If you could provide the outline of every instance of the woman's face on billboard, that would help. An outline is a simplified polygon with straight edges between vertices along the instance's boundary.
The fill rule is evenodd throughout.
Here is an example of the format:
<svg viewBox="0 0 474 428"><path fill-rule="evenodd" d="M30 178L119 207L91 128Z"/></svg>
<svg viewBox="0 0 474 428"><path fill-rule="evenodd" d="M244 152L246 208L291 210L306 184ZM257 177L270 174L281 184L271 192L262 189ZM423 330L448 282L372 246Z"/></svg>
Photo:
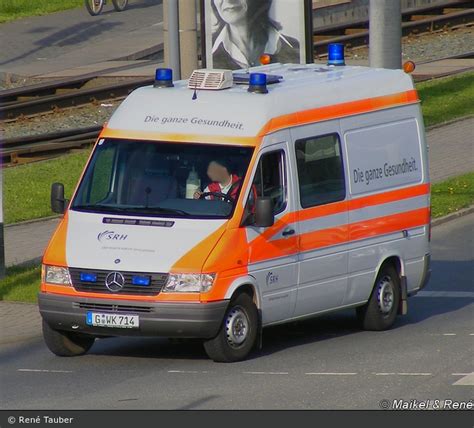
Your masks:
<svg viewBox="0 0 474 428"><path fill-rule="evenodd" d="M222 19L228 24L234 24L246 18L248 7L248 2L253 0L213 0L219 14Z"/></svg>

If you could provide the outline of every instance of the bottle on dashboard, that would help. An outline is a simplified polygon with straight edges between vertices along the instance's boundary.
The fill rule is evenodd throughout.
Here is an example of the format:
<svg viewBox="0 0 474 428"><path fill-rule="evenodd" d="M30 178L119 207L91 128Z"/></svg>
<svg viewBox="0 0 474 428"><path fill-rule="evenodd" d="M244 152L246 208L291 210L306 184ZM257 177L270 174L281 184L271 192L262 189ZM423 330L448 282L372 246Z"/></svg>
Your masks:
<svg viewBox="0 0 474 428"><path fill-rule="evenodd" d="M193 167L188 176L186 183L186 198L188 199L192 199L194 198L194 194L195 192L200 190L201 182L197 173L194 166Z"/></svg>

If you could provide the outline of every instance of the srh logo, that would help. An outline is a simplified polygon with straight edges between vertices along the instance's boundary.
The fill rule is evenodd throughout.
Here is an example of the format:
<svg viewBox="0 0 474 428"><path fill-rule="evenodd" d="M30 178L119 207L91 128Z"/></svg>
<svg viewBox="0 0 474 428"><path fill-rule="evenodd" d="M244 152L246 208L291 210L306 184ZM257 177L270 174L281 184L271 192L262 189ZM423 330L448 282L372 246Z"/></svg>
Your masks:
<svg viewBox="0 0 474 428"><path fill-rule="evenodd" d="M123 234L119 234L113 231L106 230L106 231L99 233L97 237L98 241L102 242L107 241L123 241L127 239L129 235Z"/></svg>
<svg viewBox="0 0 474 428"><path fill-rule="evenodd" d="M279 279L278 275L270 271L267 275L266 278L266 284L268 285L272 285L278 283Z"/></svg>

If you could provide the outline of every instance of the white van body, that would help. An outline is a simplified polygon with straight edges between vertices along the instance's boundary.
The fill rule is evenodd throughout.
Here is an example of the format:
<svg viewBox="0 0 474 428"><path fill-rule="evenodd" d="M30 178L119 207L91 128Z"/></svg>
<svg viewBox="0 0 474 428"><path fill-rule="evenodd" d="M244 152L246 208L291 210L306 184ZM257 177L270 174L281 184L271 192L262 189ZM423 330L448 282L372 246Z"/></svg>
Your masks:
<svg viewBox="0 0 474 428"><path fill-rule="evenodd" d="M253 68L248 71L280 76L280 83L268 84L268 93L249 93L247 84L218 91L189 89L186 81L180 81L168 88L143 87L133 92L118 108L104 128L74 197L44 255L44 271L39 303L46 326L56 332L77 332L91 337L121 335L152 335L176 337L199 337L214 343L226 323L226 317L248 331L354 306L366 328L383 329L392 326L395 315L407 312L406 298L420 290L428 282L430 255L430 192L427 147L419 101L411 77L400 70L373 69L368 67L276 64ZM182 144L188 151L202 144L204 154L210 145L218 150L231 147L248 160L244 173L239 174L239 191L230 214L222 217L157 215L135 212L83 209L79 203L94 165L94 153L119 142L151 148L153 144ZM191 292L166 289L173 274L210 275L211 287ZM207 200L195 201L183 198L183 178L172 178L177 190L172 198L160 202L160 209L189 210L203 208ZM90 319L96 313L100 314L135 314L140 326L92 325ZM273 225L264 227L246 218L258 216L258 208L248 208L254 192L255 199L270 199L273 207ZM248 294L258 314L258 328L245 313L240 318L232 312L232 301L242 293ZM142 293L131 286L127 277L138 272L160 283L155 293ZM50 265L70 274L70 282L52 283L47 280ZM248 355L232 342L225 359L206 349L215 360L236 360ZM122 171L111 162L110 196L117 193ZM111 290L103 284L117 272L127 284L119 290ZM191 168L192 160L166 152L174 166ZM201 182L206 180L205 167L199 163L198 152L194 151ZM92 279L97 282L86 284L78 277ZM147 186L146 200L155 193Z"/></svg>

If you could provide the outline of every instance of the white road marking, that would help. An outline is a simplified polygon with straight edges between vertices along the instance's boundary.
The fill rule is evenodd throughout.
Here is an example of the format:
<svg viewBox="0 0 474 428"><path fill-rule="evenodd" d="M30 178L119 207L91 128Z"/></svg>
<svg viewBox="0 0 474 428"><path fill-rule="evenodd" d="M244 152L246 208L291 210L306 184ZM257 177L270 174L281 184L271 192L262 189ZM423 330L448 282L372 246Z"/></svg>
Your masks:
<svg viewBox="0 0 474 428"><path fill-rule="evenodd" d="M453 373L450 375L455 376L466 376L472 374L470 373Z"/></svg>
<svg viewBox="0 0 474 428"><path fill-rule="evenodd" d="M243 372L244 374L261 375L287 375L290 373L286 372L263 372L252 371L248 372Z"/></svg>
<svg viewBox="0 0 474 428"><path fill-rule="evenodd" d="M34 372L53 373L73 373L73 371L61 370L55 370L37 369L19 369L16 371L25 372Z"/></svg>
<svg viewBox="0 0 474 428"><path fill-rule="evenodd" d="M305 373L305 375L319 375L340 376L349 376L356 375L359 373L351 372L307 372L309 373Z"/></svg>
<svg viewBox="0 0 474 428"><path fill-rule="evenodd" d="M474 372L472 373L470 373L453 383L453 385L458 386L474 386Z"/></svg>
<svg viewBox="0 0 474 428"><path fill-rule="evenodd" d="M431 297L436 298L440 297L455 298L473 298L474 300L474 292L462 291L419 291L421 292L417 293L415 297Z"/></svg>
<svg viewBox="0 0 474 428"><path fill-rule="evenodd" d="M430 376L433 374L431 373L397 373L397 375L404 376Z"/></svg>
<svg viewBox="0 0 474 428"><path fill-rule="evenodd" d="M205 374L210 372L206 371L201 371L183 370L168 370L168 373L174 373L191 374L196 374L200 373Z"/></svg>
<svg viewBox="0 0 474 428"><path fill-rule="evenodd" d="M399 373L393 372L375 372L377 373L372 373L373 375L380 376L395 376L393 375L402 376L430 376L433 374L431 373L416 373L398 372Z"/></svg>
<svg viewBox="0 0 474 428"><path fill-rule="evenodd" d="M468 335L473 336L474 336L474 333L471 333Z"/></svg>
<svg viewBox="0 0 474 428"><path fill-rule="evenodd" d="M456 336L456 333L444 333L443 336Z"/></svg>

